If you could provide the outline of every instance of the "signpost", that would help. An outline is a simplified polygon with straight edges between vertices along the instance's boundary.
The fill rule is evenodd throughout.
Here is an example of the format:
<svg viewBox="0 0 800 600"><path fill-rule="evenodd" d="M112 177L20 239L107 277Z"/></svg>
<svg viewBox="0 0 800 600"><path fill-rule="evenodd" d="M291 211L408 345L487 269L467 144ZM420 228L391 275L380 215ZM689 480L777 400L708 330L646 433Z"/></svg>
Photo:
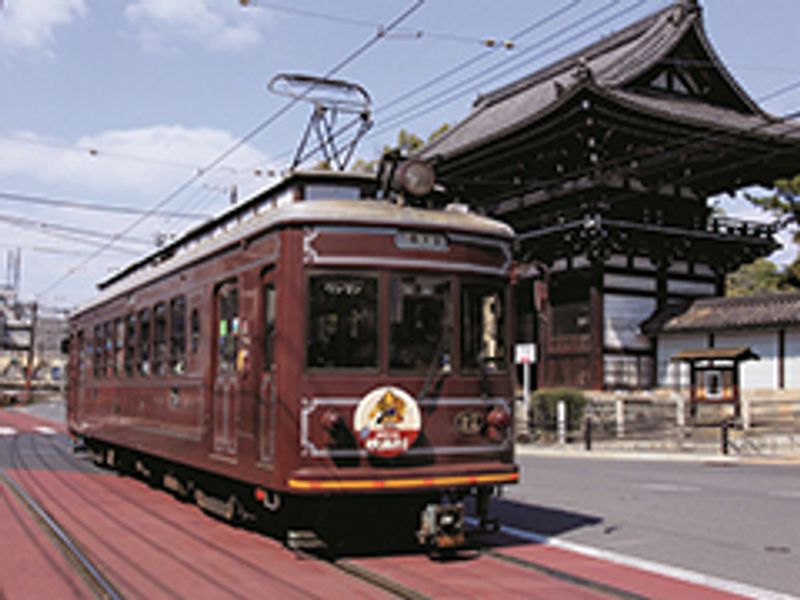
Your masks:
<svg viewBox="0 0 800 600"><path fill-rule="evenodd" d="M523 422L527 424L530 402L530 365L536 362L536 344L532 343L521 343L515 345L515 364L521 364L523 367Z"/></svg>

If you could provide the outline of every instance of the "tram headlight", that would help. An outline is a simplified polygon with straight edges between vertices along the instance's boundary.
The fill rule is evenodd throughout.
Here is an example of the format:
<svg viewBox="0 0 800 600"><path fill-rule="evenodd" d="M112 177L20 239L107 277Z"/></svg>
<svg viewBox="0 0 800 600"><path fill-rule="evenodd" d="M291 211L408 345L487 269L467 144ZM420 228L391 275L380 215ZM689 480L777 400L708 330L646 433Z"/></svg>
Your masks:
<svg viewBox="0 0 800 600"><path fill-rule="evenodd" d="M394 179L395 186L414 196L420 197L430 194L433 189L435 182L435 173L432 166L428 162L418 159L407 159L398 166Z"/></svg>

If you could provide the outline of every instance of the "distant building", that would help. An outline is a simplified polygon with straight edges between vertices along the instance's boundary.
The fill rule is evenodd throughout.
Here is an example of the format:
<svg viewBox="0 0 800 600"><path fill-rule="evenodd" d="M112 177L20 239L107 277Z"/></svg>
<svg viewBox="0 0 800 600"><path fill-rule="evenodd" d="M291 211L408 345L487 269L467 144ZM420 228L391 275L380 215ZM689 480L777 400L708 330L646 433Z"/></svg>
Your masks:
<svg viewBox="0 0 800 600"><path fill-rule="evenodd" d="M689 381L688 364L671 360L682 351L715 348L750 348L760 359L742 363L740 370L740 388L745 395L800 395L800 292L780 294L725 298L709 298L696 300L682 307L673 307L645 323L644 330L655 337L657 352L657 381L659 386L685 389Z"/></svg>
<svg viewBox="0 0 800 600"><path fill-rule="evenodd" d="M0 388L5 392L13 392L22 389L25 384L28 365L32 359L32 382L39 387L51 387L59 385L64 375L66 358L61 352L61 341L67 334L67 323L64 315L36 308L34 304L21 302L12 286L0 286Z"/></svg>

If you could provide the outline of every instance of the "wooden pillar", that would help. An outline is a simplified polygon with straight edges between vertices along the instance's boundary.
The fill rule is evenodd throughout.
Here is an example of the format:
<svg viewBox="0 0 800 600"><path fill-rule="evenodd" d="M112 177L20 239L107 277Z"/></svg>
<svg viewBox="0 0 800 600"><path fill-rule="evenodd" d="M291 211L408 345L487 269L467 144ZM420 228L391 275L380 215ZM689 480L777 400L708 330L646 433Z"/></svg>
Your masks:
<svg viewBox="0 0 800 600"><path fill-rule="evenodd" d="M593 261L591 270L589 302L590 306L590 344L589 367L589 388L597 390L601 390L604 386L604 329L603 264L599 259Z"/></svg>
<svg viewBox="0 0 800 600"><path fill-rule="evenodd" d="M549 278L545 278L534 281L534 304L536 311L536 331L537 349L536 378L538 387L546 387L552 384L548 375L549 347L549 341L551 334L551 309L549 297Z"/></svg>

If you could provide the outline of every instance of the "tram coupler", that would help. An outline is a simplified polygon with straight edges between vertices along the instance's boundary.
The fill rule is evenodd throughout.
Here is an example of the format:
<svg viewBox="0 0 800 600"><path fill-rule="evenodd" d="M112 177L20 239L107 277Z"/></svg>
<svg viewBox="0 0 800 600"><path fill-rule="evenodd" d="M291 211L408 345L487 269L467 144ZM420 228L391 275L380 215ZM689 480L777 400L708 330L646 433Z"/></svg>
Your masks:
<svg viewBox="0 0 800 600"><path fill-rule="evenodd" d="M421 525L417 535L420 544L439 550L454 549L465 545L464 518L464 505L460 502L450 504L429 504L421 512Z"/></svg>

